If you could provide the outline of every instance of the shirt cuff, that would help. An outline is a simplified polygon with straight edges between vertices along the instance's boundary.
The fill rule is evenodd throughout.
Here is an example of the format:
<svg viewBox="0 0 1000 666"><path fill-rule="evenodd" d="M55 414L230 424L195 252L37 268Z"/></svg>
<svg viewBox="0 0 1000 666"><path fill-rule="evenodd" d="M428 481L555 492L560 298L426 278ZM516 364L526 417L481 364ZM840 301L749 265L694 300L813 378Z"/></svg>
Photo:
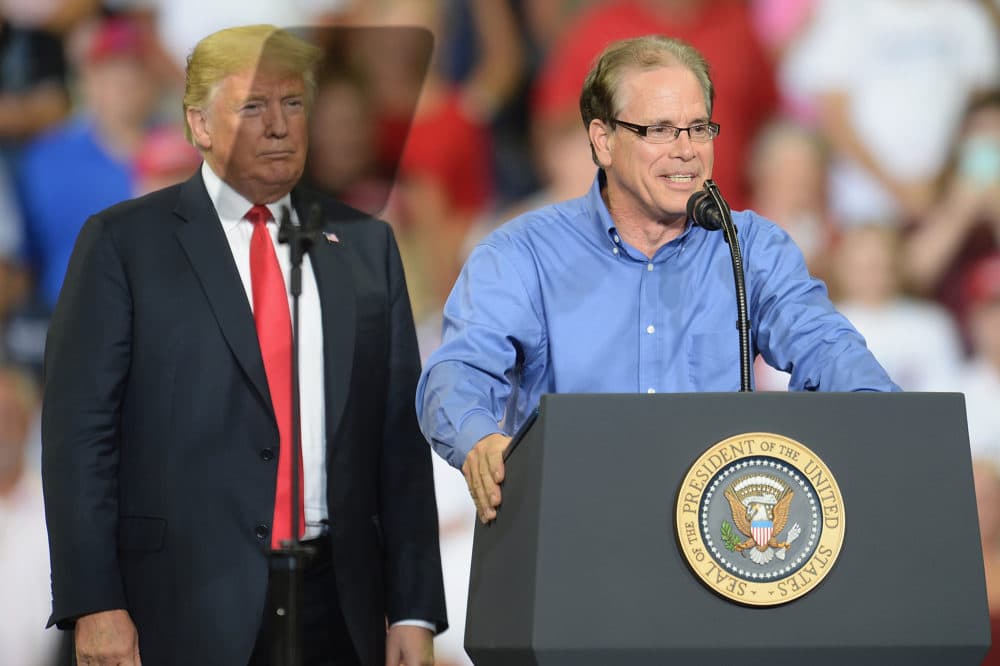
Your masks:
<svg viewBox="0 0 1000 666"><path fill-rule="evenodd" d="M497 433L503 433L495 419L489 413L475 412L468 416L462 424L456 437L455 444L456 455L454 460L448 460L455 467L461 469L468 454L477 443L486 436Z"/></svg>
<svg viewBox="0 0 1000 666"><path fill-rule="evenodd" d="M421 620L415 619L404 619L391 624L389 628L402 625L409 626L415 626L427 629L432 632L432 634L436 633L436 628L435 624Z"/></svg>

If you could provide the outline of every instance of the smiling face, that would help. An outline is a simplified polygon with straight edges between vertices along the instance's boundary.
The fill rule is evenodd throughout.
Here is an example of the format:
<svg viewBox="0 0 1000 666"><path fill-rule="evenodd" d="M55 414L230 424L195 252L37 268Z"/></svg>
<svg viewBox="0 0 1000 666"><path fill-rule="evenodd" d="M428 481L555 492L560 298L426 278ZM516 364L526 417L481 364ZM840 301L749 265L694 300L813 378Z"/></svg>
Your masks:
<svg viewBox="0 0 1000 666"><path fill-rule="evenodd" d="M216 174L253 203L269 203L279 199L291 190L302 174L307 152L307 121L305 105L305 86L302 76L274 70L250 68L227 76L221 81L205 109L188 108L187 114L192 133L206 160Z"/></svg>
<svg viewBox="0 0 1000 666"><path fill-rule="evenodd" d="M665 144L653 144L623 126L611 127L599 120L593 120L590 127L591 138L598 160L607 174L608 196L613 214L627 216L645 223L683 226L687 219L686 208L687 200L711 176L714 159L713 141L693 142L685 131L676 140ZM617 94L618 119L640 125L664 123L683 128L709 120L704 92L694 74L683 66L672 65L648 69L629 68L622 72Z"/></svg>

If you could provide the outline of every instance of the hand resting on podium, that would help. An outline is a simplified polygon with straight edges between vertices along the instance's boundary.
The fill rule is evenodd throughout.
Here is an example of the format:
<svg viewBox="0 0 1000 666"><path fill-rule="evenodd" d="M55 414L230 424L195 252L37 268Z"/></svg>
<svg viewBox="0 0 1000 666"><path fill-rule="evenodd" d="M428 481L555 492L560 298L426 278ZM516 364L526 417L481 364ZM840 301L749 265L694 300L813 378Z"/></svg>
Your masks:
<svg viewBox="0 0 1000 666"><path fill-rule="evenodd" d="M475 503L480 520L484 525L496 518L496 508L501 504L501 492L500 485L504 478L504 467L503 456L512 438L497 432L480 439L467 456L462 467L470 494Z"/></svg>

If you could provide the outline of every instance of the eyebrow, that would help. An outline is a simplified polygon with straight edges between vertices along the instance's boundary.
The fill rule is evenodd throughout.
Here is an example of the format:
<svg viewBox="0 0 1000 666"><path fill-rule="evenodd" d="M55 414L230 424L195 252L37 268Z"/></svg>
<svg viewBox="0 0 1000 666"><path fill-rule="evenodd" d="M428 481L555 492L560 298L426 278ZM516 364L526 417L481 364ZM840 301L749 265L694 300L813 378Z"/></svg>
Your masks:
<svg viewBox="0 0 1000 666"><path fill-rule="evenodd" d="M700 116L690 121L689 127L700 124L704 124L710 122L710 118L705 116ZM680 125L674 121L666 120L658 120L650 123L650 126L657 125L668 125L674 127L679 127Z"/></svg>
<svg viewBox="0 0 1000 666"><path fill-rule="evenodd" d="M268 98L267 94L251 91L245 98L240 101L240 105L255 101L266 101ZM280 100L285 100L296 97L305 97L305 90L296 90L280 96Z"/></svg>

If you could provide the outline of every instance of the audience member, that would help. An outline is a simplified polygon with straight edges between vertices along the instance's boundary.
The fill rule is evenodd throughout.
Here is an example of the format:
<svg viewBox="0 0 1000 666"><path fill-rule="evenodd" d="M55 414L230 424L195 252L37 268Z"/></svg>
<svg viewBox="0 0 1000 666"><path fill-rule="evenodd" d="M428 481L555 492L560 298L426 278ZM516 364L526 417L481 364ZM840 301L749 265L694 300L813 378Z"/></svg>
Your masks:
<svg viewBox="0 0 1000 666"><path fill-rule="evenodd" d="M1000 76L1000 55L995 29L981 6L973 0L884 0L876 2L821 1L805 39L788 55L786 80L793 91L817 97L822 126L837 156L831 174L831 201L841 222L879 219L886 222L920 216L931 201L931 184L946 156L949 141L971 92L994 84Z"/></svg>
<svg viewBox="0 0 1000 666"><path fill-rule="evenodd" d="M573 19L589 7L606 0L548 0L543 2L531 1L519 3L525 33L528 41L536 55L544 57L552 45L559 42Z"/></svg>
<svg viewBox="0 0 1000 666"><path fill-rule="evenodd" d="M996 460L981 460L974 460L973 470L984 564L987 596L992 630L992 646L981 666L997 666L1000 662L1000 471Z"/></svg>
<svg viewBox="0 0 1000 666"><path fill-rule="evenodd" d="M796 54L812 23L820 0L751 0L751 11L755 28L761 40L776 63L776 74L779 93L780 115L810 127L818 126L818 110L815 100L795 85L795 79L789 80L789 68L786 63L794 63Z"/></svg>
<svg viewBox="0 0 1000 666"><path fill-rule="evenodd" d="M23 259L23 222L12 184L5 163L0 159L0 365L11 364L33 368L40 370L43 345L45 330L33 330L34 335L26 335L31 329L31 281Z"/></svg>
<svg viewBox="0 0 1000 666"><path fill-rule="evenodd" d="M418 318L444 301L460 269L460 249L470 227L492 202L491 143L489 128L493 114L515 90L522 73L522 54L514 20L507 3L490 0L475 0L471 4L479 47L476 64L466 79L456 84L442 75L439 45L447 38L442 4L425 0L416 3L391 0L369 17L382 25L415 25L425 27L435 36L435 49L401 156L398 175L398 198L387 218L398 225L408 267L412 269L414 254L419 257L418 270L425 280L411 282L415 313ZM378 55L379 67L412 71L424 46L414 40L409 51L398 47ZM397 91L383 87L393 78L383 75L374 78L376 103ZM419 84L411 75L408 85ZM413 109L400 109L409 114Z"/></svg>
<svg viewBox="0 0 1000 666"><path fill-rule="evenodd" d="M829 281L834 303L863 336L868 347L890 375L906 391L945 391L954 389L956 376L962 371L963 352L961 338L950 314L937 304L905 295L901 289L900 272L899 232L887 224L874 223L846 228L832 248ZM764 390L784 390L788 384L788 375L767 367L759 357L755 367L757 387Z"/></svg>
<svg viewBox="0 0 1000 666"><path fill-rule="evenodd" d="M0 366L0 527L0 571L4 575L3 592L0 596L0 652L4 664L23 666L49 666L53 662L59 646L59 633L44 630L49 609L49 562L41 484L37 461L28 459L32 428L38 409L38 392L31 379L22 373L7 366Z"/></svg>
<svg viewBox="0 0 1000 666"><path fill-rule="evenodd" d="M132 196L135 190L132 161L144 138L147 124L156 98L156 89L144 63L145 43L135 25L124 18L103 19L90 37L81 63L80 80L86 106L78 116L43 136L25 149L20 177L20 187L25 213L30 254L36 268L42 300L50 307L55 303L78 231L89 215Z"/></svg>
<svg viewBox="0 0 1000 666"><path fill-rule="evenodd" d="M62 43L59 37L44 31L15 25L0 12L0 145L8 152L13 151L23 140L28 139L63 120L69 111L69 98L66 87L66 66Z"/></svg>
<svg viewBox="0 0 1000 666"><path fill-rule="evenodd" d="M834 226L831 220L827 193L828 149L821 136L809 128L790 121L773 121L766 125L755 139L747 169L751 192L751 208L779 225L790 235L804 256L811 275L825 279Z"/></svg>
<svg viewBox="0 0 1000 666"><path fill-rule="evenodd" d="M941 176L936 203L909 236L905 249L905 271L909 284L921 293L932 294L961 319L966 315L965 293L960 277L973 262L1000 249L1000 89L996 89L973 100L968 107L959 133L952 147L952 154Z"/></svg>
<svg viewBox="0 0 1000 666"><path fill-rule="evenodd" d="M549 116L560 114L577 117L579 95L585 76L596 56L612 41L654 33L681 39L696 47L712 65L712 76L718 100L713 110L713 119L724 129L715 142L717 161L713 177L734 209L746 208L749 201L744 172L751 142L759 128L776 107L777 97L772 65L754 30L747 4L741 0L611 0L590 6L567 28L558 44L553 47L536 81L534 105L537 113ZM581 141L586 141L585 129L580 127ZM653 122L659 119L649 118L641 122Z"/></svg>
<svg viewBox="0 0 1000 666"><path fill-rule="evenodd" d="M969 304L968 318L966 322L972 345L972 357L965 371L959 378L958 388L965 392L970 441L974 455L991 458L1000 463L1000 354L1000 252L977 262L972 266L963 280Z"/></svg>
<svg viewBox="0 0 1000 666"><path fill-rule="evenodd" d="M46 31L56 34L64 34L86 19L95 15L102 7L101 0L0 0L0 14L18 26Z"/></svg>
<svg viewBox="0 0 1000 666"><path fill-rule="evenodd" d="M5 164L0 160L0 262L9 263L16 263L23 250L23 223L10 174ZM4 311L2 305L4 299L0 295L0 322ZM4 289L7 285L0 279L0 290Z"/></svg>
<svg viewBox="0 0 1000 666"><path fill-rule="evenodd" d="M135 195L139 196L187 180L201 164L201 155L186 139L183 129L176 125L164 125L151 130L144 138L135 156L134 166Z"/></svg>
<svg viewBox="0 0 1000 666"><path fill-rule="evenodd" d="M391 183L378 159L376 111L362 74L343 68L326 75L319 85L310 118L310 151L307 166L307 178L312 186L360 210L373 215L381 212L388 200Z"/></svg>
<svg viewBox="0 0 1000 666"><path fill-rule="evenodd" d="M177 80L182 81L187 57L199 39L203 36L233 25L234 21L244 24L270 24L287 28L304 27L327 21L352 4L351 0L215 0L208 2L202 0L104 0L105 5L117 11L128 13L135 21L149 28L156 37L156 55L166 56Z"/></svg>
<svg viewBox="0 0 1000 666"><path fill-rule="evenodd" d="M530 211L550 204L576 198L586 193L595 176L596 168L590 156L589 141L579 131L580 119L557 115L533 119L532 138L533 158L542 180L542 187L532 194L501 209L491 211L479 217L462 240L458 256L459 263L463 263L478 243L505 222ZM417 331L422 361L426 360L441 342L443 301L432 310L426 311L418 322Z"/></svg>
<svg viewBox="0 0 1000 666"><path fill-rule="evenodd" d="M961 339L949 313L938 305L931 302L906 296L901 290L899 274L899 233L894 229L882 224L856 226L845 230L834 249L831 276L831 288L835 304L860 332L871 350L898 384L906 391L944 391L953 389L955 376L961 371L963 356Z"/></svg>
<svg viewBox="0 0 1000 666"><path fill-rule="evenodd" d="M799 38L810 22L817 0L750 0L750 10L754 28L762 43L775 60L779 60L790 46Z"/></svg>
<svg viewBox="0 0 1000 666"><path fill-rule="evenodd" d="M540 186L531 162L530 125L530 83L538 66L540 47L533 40L532 12L528 5L549 4L549 10L557 14L569 11L564 2L527 3L516 0L501 0L489 3L492 12L502 12L501 24L508 34L502 41L491 35L502 47L513 51L514 60L501 53L486 57L485 52L488 48L497 49L479 36L482 32L496 33L493 25L497 22L489 13L476 8L475 4L458 0L447 0L445 39L442 45L442 70L448 80L462 84L484 78L479 72L494 70L493 78L502 75L505 90L492 106L489 123L492 147L490 164L495 205L503 206L528 196ZM472 87L498 89L496 82L485 86L479 83ZM484 62L503 64L485 69L480 64ZM485 26L477 30L477 22Z"/></svg>

